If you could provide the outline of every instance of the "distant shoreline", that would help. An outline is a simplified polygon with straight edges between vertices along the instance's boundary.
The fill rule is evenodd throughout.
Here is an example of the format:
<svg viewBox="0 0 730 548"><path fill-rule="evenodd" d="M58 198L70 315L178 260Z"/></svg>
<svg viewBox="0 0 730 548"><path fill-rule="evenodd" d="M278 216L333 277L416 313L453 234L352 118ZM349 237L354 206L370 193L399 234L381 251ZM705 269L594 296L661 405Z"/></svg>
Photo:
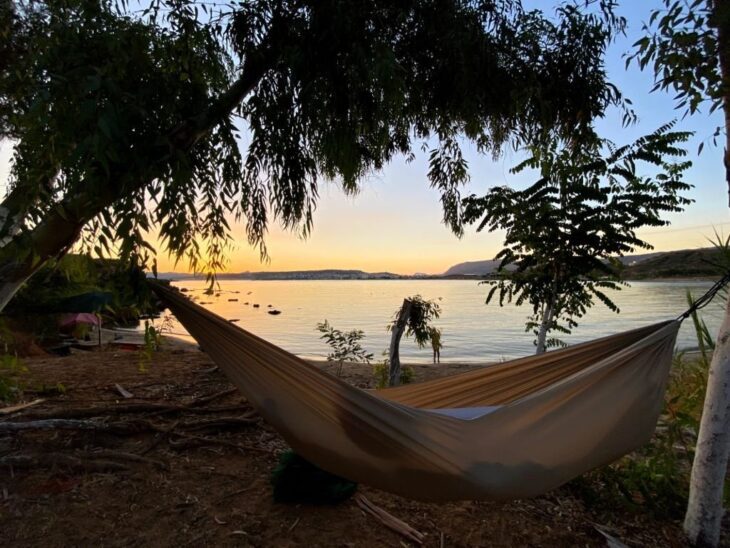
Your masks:
<svg viewBox="0 0 730 548"><path fill-rule="evenodd" d="M318 277L305 278L299 277L272 277L274 278L218 275L217 280L222 281L409 281L420 280L435 281L468 280L478 282L491 280L488 276L470 276L466 275L456 276L404 276L385 278L369 277L358 278ZM704 281L713 282L720 278L719 274L717 277L707 276L690 276L643 278L629 278L622 280L629 283L644 282L700 282ZM205 282L205 277L187 277L183 275L179 277L159 277L172 282Z"/></svg>

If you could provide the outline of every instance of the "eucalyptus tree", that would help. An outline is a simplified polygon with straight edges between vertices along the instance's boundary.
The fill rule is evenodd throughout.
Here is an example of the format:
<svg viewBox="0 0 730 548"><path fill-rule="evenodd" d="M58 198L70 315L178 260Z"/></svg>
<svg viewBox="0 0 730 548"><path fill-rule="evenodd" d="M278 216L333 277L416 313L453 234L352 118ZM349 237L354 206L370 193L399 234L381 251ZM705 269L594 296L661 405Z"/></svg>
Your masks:
<svg viewBox="0 0 730 548"><path fill-rule="evenodd" d="M633 61L641 67L652 69L655 79L655 90L674 91L678 109L683 109L688 114L699 114L704 107L709 113L720 109L724 114L724 123L714 131L713 140L724 138L724 162L726 183L730 194L730 2L726 0L693 0L686 2L664 0L664 8L653 11L645 28L646 35L635 43L635 50L627 60L627 65ZM730 445L730 300L728 300L725 317L717 337L709 372L707 389L691 476L689 501L684 523L684 529L691 542L700 545L716 546L719 542L723 512L722 504Z"/></svg>
<svg viewBox="0 0 730 548"><path fill-rule="evenodd" d="M587 1L590 6L564 5L554 17L523 10L519 1L418 0L342 2L334 0L260 0L214 3L197 0L159 0L129 4L124 0L0 1L0 31L4 56L0 62L0 136L15 143L9 192L0 206L0 311L22 283L46 261L76 246L143 262L155 259L146 235L158 229L168 253L199 271L221 269L232 237L229 219L244 220L248 242L266 253L264 236L271 221L306 234L311 229L321 181L337 181L345 192L355 193L363 175L381 168L398 153L410 157L419 146L431 147L430 183L441 191L446 224L459 231L461 218L459 187L468 177L458 138L463 135L496 155L505 142L531 142L553 133L564 137L579 131L620 97L607 79L601 60L608 42L624 23L612 13L613 0Z"/></svg>
<svg viewBox="0 0 730 548"><path fill-rule="evenodd" d="M619 263L616 257L651 246L635 234L639 228L669 224L661 218L663 213L680 211L689 201L680 194L691 187L682 180L683 173L691 164L683 159L687 152L680 146L689 138L690 133L672 131L671 123L629 145L618 147L604 139L565 143L555 140L546 146L533 149L530 157L511 170L515 174L531 168L539 174L538 180L523 190L502 186L492 188L484 197L465 197L465 223L477 223L477 230L505 230L504 248L496 256L501 262L494 279L482 282L491 285L486 298L487 304L498 297L500 306L507 302L530 305L533 313L526 325L536 336L537 355L562 342L556 337L548 337L550 332L569 333L597 299L614 312L619 310L606 291L621 289Z"/></svg>

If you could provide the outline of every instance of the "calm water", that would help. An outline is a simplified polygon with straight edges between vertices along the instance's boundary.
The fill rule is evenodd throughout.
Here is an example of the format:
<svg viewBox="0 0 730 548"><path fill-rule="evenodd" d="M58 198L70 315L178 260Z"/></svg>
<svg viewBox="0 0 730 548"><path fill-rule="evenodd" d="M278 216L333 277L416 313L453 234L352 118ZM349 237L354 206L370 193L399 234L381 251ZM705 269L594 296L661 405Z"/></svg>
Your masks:
<svg viewBox="0 0 730 548"><path fill-rule="evenodd" d="M441 299L442 316L434 324L443 330L442 361L490 361L527 355L534 352L533 335L524 331L524 322L530 311L527 307L484 305L486 287L469 280L276 281L241 281L222 281L220 297L203 295L204 281L186 281L173 284L187 289L200 301L213 301L205 307L227 319L239 318L238 325L300 356L323 359L329 350L315 329L317 323L326 319L340 330L362 329L365 333L364 347L378 359L390 341L385 327L405 296L419 294L428 299ZM695 296L701 295L712 284L708 282L633 282L630 288L614 293L614 300L622 311L618 315L597 303L566 342L574 343L678 316L686 309L685 288L690 288ZM419 350L411 340L404 339L401 344L401 356L408 362L430 362L430 349ZM703 310L702 314L714 337L723 316L718 299ZM696 347L696 342L690 321L686 321L681 330L678 342L680 348ZM269 304L283 312L277 316L267 314ZM176 322L173 333L185 336L185 330ZM258 309L252 307L253 302L261 305Z"/></svg>

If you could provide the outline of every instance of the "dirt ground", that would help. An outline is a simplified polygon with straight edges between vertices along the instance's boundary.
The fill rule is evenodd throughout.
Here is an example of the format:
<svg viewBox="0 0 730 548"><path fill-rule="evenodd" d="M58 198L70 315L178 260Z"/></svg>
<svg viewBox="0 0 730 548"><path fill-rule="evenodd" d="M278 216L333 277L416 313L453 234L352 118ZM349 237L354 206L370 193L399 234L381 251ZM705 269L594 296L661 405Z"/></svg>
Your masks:
<svg viewBox="0 0 730 548"><path fill-rule="evenodd" d="M68 357L25 358L27 399L44 398L43 403L0 417L0 546L332 546L355 547L415 545L361 509L353 498L336 506L277 505L272 499L269 476L286 444L259 418L203 353L177 346L157 353L145 372L141 371L139 353L108 349L92 352L79 351ZM630 546L684 546L680 522L654 521L650 516L617 508L609 513L589 508L566 487L535 499L507 503L471 502L430 504L412 501L361 485L358 490L366 499L424 534L424 546L607 546L599 528ZM67 420L51 429L3 433L3 424L46 419ZM345 367L347 380L361 387L372 386L372 374L366 366ZM416 366L416 379L456 372L473 366ZM115 385L119 385L134 396L124 399ZM80 430L83 424L95 426L93 430Z"/></svg>

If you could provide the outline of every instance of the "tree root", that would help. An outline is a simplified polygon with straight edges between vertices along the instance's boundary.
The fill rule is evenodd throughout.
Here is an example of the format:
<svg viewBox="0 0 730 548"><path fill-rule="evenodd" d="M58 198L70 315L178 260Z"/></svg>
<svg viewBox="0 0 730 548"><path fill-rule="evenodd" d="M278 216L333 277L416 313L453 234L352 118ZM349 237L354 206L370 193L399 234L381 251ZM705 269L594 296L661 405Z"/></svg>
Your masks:
<svg viewBox="0 0 730 548"><path fill-rule="evenodd" d="M7 433L31 430L71 430L100 431L116 433L129 433L139 431L139 423L108 423L97 421L93 421L65 419L48 419L41 420L18 422L0 422L0 434Z"/></svg>
<svg viewBox="0 0 730 548"><path fill-rule="evenodd" d="M97 472L118 471L128 471L129 469L126 465L111 461L95 459L91 460L80 459L73 456L59 453L51 453L32 456L24 455L5 456L0 458L0 467L8 466L15 468L26 468L55 467L60 466L68 468Z"/></svg>
<svg viewBox="0 0 730 548"><path fill-rule="evenodd" d="M254 418L253 419L251 413L249 416L237 417L228 417L197 421L179 424L179 427L186 430L199 430L211 428L220 430L239 427L243 426L248 427L259 423L258 419Z"/></svg>
<svg viewBox="0 0 730 548"><path fill-rule="evenodd" d="M269 450L251 445L238 443L220 439L188 434L172 433L180 439L177 442L171 439L167 441L171 447L175 449L185 449L199 447L207 445L218 445L240 449L246 451L253 451L268 454L272 454Z"/></svg>
<svg viewBox="0 0 730 548"><path fill-rule="evenodd" d="M197 398L190 402L189 406L197 406L205 404L222 397L232 394L237 393L239 389L235 388L230 388L208 395Z"/></svg>
<svg viewBox="0 0 730 548"><path fill-rule="evenodd" d="M120 460L125 461L148 464L152 465L159 469L165 470L169 470L169 465L165 462L147 457L137 454L119 451L104 449L78 454L79 457L85 460L88 459L98 460L99 458L104 459Z"/></svg>
<svg viewBox="0 0 730 548"><path fill-rule="evenodd" d="M77 419L127 414L144 413L179 413L210 414L240 410L251 410L249 405L224 406L215 408L201 408L182 405L174 405L154 403L131 403L112 406L97 406L93 407L64 409L48 412L39 412L23 414L21 418L37 421L53 419Z"/></svg>
<svg viewBox="0 0 730 548"><path fill-rule="evenodd" d="M169 434L171 430L156 425L149 421L143 420L134 420L110 422L91 420L65 419L45 419L17 422L0 422L0 434L34 430L75 430L99 432L107 432L120 435L130 435L147 431L151 431ZM220 430L228 428L250 427L259 423L258 419L254 417L253 413L249 413L241 417L228 417L216 419L193 421L185 423L178 423L173 427L185 430L202 430L211 428Z"/></svg>

